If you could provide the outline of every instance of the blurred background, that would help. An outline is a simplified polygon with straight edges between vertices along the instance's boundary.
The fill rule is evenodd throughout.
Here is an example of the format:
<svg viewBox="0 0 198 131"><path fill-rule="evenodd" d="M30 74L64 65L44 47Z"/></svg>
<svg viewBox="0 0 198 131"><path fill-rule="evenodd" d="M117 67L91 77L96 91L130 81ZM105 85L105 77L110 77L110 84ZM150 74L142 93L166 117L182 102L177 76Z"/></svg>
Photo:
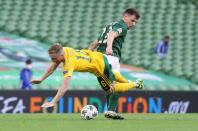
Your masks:
<svg viewBox="0 0 198 131"><path fill-rule="evenodd" d="M198 23L198 1L194 0L165 0L161 1L157 0L110 0L112 1L103 0L99 1L95 0L6 0L0 0L0 113L14 113L35 112L44 112L38 105L55 94L55 90L57 90L61 84L62 80L62 75L60 69L40 85L34 85L31 90L20 91L20 72L25 66L25 62L28 58L32 60L32 75L34 79L39 78L49 65L50 61L46 50L55 42L59 42L64 45L78 49L87 49L90 43L97 38L107 24L113 21L119 20L124 10L131 7L135 8L140 12L141 18L133 29L129 30L122 49L121 72L127 79L134 80L141 77L145 82L145 91L132 91L121 95L126 98L125 105L120 108L119 112L134 112L134 108L129 110L127 106L140 98L145 99L148 107L155 107L156 104L156 110L143 110L145 106L143 101L139 101L138 112L168 113L177 113L198 112L198 108L196 101L198 94ZM104 97L96 78L92 75L88 73L74 73L70 87L71 92L65 95L64 101L57 112L78 112L81 106L90 103L90 99L95 96L90 95L90 90L99 94L96 99L100 102L91 101L97 106L101 106L101 111L105 110ZM169 49L164 58L159 59L155 51L156 45L159 41L163 40L164 36L170 36L170 42ZM19 104L20 100L24 101L20 104L21 110L15 110L15 106ZM12 105L13 109L8 109L4 103L8 102ZM134 97L133 102L128 99ZM72 101L69 100L71 94Z"/></svg>

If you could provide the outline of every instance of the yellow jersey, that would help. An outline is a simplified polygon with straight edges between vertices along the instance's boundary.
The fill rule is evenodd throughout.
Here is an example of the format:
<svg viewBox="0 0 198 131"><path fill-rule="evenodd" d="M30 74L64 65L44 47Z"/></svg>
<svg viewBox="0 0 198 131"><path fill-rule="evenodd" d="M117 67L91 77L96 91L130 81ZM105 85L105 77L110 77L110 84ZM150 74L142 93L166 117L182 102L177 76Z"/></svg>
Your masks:
<svg viewBox="0 0 198 131"><path fill-rule="evenodd" d="M64 52L64 56L65 62L64 62L62 67L63 77L73 76L72 75L72 73L75 72L89 72L95 74L97 77L103 75L104 70L105 66L104 60L103 58L103 54L98 52L93 52L89 50L74 50L73 48L65 47L63 48Z"/></svg>

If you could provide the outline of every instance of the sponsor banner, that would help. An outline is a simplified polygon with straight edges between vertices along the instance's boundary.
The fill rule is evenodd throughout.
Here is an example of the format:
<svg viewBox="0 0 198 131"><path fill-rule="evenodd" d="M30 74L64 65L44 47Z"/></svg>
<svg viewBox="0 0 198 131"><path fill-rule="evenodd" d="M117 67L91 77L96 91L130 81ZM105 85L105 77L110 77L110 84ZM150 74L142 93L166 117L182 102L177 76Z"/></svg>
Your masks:
<svg viewBox="0 0 198 131"><path fill-rule="evenodd" d="M60 100L54 108L47 110L40 107L43 102L47 101L51 101L52 97L56 94L56 91L0 91L0 113L78 113L83 106L88 104L92 104L96 106L99 112L103 112L107 110L107 107L105 97L105 92L101 91L68 91ZM174 91L170 92L171 91L146 91L148 92L140 91L132 91L120 94L118 106L118 112L131 113L193 113L198 112L198 107L197 103L198 97L198 92L194 91L195 92L189 92L182 91L178 92Z"/></svg>

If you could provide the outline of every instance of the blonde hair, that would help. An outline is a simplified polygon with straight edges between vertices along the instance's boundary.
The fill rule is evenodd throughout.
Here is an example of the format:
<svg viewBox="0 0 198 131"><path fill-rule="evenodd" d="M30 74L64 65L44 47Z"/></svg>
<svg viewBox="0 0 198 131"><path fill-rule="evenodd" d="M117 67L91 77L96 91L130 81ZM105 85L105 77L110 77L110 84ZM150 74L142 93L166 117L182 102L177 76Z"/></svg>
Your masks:
<svg viewBox="0 0 198 131"><path fill-rule="evenodd" d="M63 48L61 44L57 43L53 44L48 50L48 53L51 54L57 53L55 54L61 53L61 52Z"/></svg>

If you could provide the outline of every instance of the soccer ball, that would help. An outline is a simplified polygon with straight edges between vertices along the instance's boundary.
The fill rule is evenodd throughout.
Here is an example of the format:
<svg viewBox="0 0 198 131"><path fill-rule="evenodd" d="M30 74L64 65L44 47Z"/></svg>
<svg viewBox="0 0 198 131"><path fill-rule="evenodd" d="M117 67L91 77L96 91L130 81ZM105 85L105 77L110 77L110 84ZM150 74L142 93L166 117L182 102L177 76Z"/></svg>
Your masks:
<svg viewBox="0 0 198 131"><path fill-rule="evenodd" d="M87 120L95 119L98 115L98 111L96 107L92 105L88 105L84 106L81 110L81 118Z"/></svg>

